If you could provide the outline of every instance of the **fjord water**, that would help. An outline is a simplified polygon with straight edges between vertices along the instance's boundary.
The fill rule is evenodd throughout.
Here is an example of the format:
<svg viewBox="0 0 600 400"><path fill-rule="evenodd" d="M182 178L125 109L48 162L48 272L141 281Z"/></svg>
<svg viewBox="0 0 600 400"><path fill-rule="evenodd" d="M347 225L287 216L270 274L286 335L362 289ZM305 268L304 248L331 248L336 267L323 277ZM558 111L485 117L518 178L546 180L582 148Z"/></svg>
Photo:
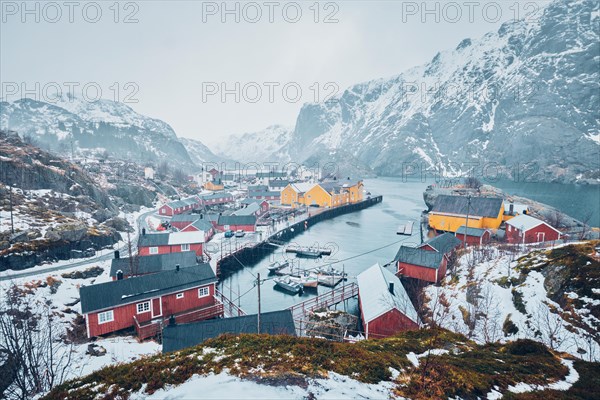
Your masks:
<svg viewBox="0 0 600 400"><path fill-rule="evenodd" d="M285 308L316 295L317 291L305 291L302 296L293 296L273 288L274 283L267 269L270 263L276 260L292 260L302 268L310 269L337 260L347 260L334 265L335 268L344 269L349 276L348 280L353 281L360 272L377 262L384 265L393 259L400 245L399 241L406 243L419 243L418 221L421 213L426 207L423 198L423 192L430 183L413 180L405 182L399 178L378 178L365 180L365 188L374 195L379 194L383 195L383 202L363 210L324 221L310 227L295 238L291 244L306 246L319 245L333 250L333 255L318 260L296 259L292 254L285 254L283 247L270 256L234 274L223 281L221 289L225 295L236 301L237 293L243 294L238 303L248 313L254 313L258 311L257 292L254 284L257 272L261 274L261 279L269 279L261 285L261 307L264 312L277 310ZM597 222L599 198L598 186L588 186L543 184L517 185L511 186L508 181L496 185L509 192L547 203L564 211L576 218L581 218L585 209L594 209ZM402 220L412 220L416 222L412 237L396 236L396 231ZM350 311L356 311L356 301L349 303ZM318 293L324 293L331 289L319 286Z"/></svg>

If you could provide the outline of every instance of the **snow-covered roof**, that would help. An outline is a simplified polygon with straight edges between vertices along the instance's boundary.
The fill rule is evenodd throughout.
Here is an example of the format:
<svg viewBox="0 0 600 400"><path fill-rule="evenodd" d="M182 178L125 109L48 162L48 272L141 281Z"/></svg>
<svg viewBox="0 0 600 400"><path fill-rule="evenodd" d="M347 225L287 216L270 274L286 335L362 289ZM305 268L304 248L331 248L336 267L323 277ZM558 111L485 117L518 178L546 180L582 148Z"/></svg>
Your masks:
<svg viewBox="0 0 600 400"><path fill-rule="evenodd" d="M174 232L169 234L168 244L171 245L187 244L196 243L204 243L204 232L200 231L191 231L189 232Z"/></svg>
<svg viewBox="0 0 600 400"><path fill-rule="evenodd" d="M506 224L515 227L520 230L527 231L542 224L545 224L556 231L560 233L561 232L543 221L528 215L522 214L510 219L506 221Z"/></svg>
<svg viewBox="0 0 600 400"><path fill-rule="evenodd" d="M298 183L292 183L290 184L295 191L299 193L304 193L310 190L315 185L314 183L306 182L302 182Z"/></svg>
<svg viewBox="0 0 600 400"><path fill-rule="evenodd" d="M418 314L412 303L399 278L389 271L382 267L377 263L357 276L359 288L360 304L364 319L363 323L367 323L395 308L414 322L418 323ZM393 296L389 289L390 283L393 283Z"/></svg>

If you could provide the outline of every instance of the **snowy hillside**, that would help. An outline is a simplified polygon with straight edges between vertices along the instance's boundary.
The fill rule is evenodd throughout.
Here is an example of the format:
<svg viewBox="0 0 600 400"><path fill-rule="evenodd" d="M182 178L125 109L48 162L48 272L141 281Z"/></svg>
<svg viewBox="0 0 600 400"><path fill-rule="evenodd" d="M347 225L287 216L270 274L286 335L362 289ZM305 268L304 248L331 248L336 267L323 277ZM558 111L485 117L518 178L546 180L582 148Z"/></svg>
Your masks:
<svg viewBox="0 0 600 400"><path fill-rule="evenodd" d="M270 150L277 147L292 160L301 162L319 152L341 148L381 175L401 175L404 163L412 163L422 169L437 169L447 173L466 171L478 162L480 174L484 163L490 163L507 175L527 169L527 178L549 181L598 181L599 120L597 111L600 107L598 57L600 46L598 27L600 21L597 2L590 0L568 1L560 0L548 4L539 20L507 22L496 32L491 32L478 39L464 39L453 49L437 53L429 63L411 69L391 78L374 80L349 87L331 102L304 105L298 116L294 130L286 144L279 142L265 145ZM257 156L255 135L237 141L236 155Z"/></svg>
<svg viewBox="0 0 600 400"><path fill-rule="evenodd" d="M50 103L28 99L0 103L0 127L17 131L22 137L31 136L43 146L65 155L70 154L72 141L75 152L79 149L94 150L98 152L106 151L117 157L140 162L163 160L181 167L192 167L193 162L185 147L177 137L171 126L160 120L141 115L125 104L103 99L92 102L72 97L64 97L57 101Z"/></svg>
<svg viewBox="0 0 600 400"><path fill-rule="evenodd" d="M594 247L599 242L586 242L582 244L564 245L547 251L530 249L523 251L506 247L487 247L473 248L459 259L457 269L448 276L441 287L430 286L425 290L428 298L427 306L434 314L433 319L440 325L455 332L460 333L480 343L502 342L525 338L539 341L556 351L564 352L587 361L600 361L600 321L599 260L593 256Z"/></svg>
<svg viewBox="0 0 600 400"><path fill-rule="evenodd" d="M194 139L180 137L179 140L185 147L192 161L196 166L200 167L206 163L217 163L226 162L228 158L218 156L213 153L206 145L199 141Z"/></svg>
<svg viewBox="0 0 600 400"><path fill-rule="evenodd" d="M215 149L217 153L225 157L238 161L246 163L253 162L280 162L284 163L290 161L288 150L286 146L290 140L293 128L280 125L272 125L263 130L255 132L233 135L229 137Z"/></svg>

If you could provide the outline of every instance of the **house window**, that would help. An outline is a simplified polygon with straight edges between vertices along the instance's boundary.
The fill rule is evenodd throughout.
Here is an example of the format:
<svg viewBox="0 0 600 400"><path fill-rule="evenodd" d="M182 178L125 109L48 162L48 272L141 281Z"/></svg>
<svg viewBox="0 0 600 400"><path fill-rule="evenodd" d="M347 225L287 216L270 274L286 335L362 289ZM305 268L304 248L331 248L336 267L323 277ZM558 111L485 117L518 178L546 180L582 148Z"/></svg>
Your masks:
<svg viewBox="0 0 600 400"><path fill-rule="evenodd" d="M150 303L148 300L147 302L139 303L137 305L137 313L139 314L144 313L150 311Z"/></svg>
<svg viewBox="0 0 600 400"><path fill-rule="evenodd" d="M109 311L102 312L98 314L98 323L101 324L102 324L114 321L114 315L113 310L109 310Z"/></svg>
<svg viewBox="0 0 600 400"><path fill-rule="evenodd" d="M158 254L158 247L150 247L149 250L150 254Z"/></svg>
<svg viewBox="0 0 600 400"><path fill-rule="evenodd" d="M182 244L181 246L181 250L182 252L187 251L191 250L190 249L190 244Z"/></svg>
<svg viewBox="0 0 600 400"><path fill-rule="evenodd" d="M180 293L176 294L176 299L180 299L184 298L184 293Z"/></svg>
<svg viewBox="0 0 600 400"><path fill-rule="evenodd" d="M210 287L203 287L198 289L198 296L199 298L209 296L210 293L209 288Z"/></svg>

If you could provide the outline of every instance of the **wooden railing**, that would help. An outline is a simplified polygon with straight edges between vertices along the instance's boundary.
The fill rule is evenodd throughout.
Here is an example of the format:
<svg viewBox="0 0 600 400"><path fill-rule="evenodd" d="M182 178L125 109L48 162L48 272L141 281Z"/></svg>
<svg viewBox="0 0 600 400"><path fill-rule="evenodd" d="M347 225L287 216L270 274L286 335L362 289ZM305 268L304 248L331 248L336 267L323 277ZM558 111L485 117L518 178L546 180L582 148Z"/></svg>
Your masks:
<svg viewBox="0 0 600 400"><path fill-rule="evenodd" d="M333 290L329 291L305 301L294 305L288 308L291 310L294 319L303 319L305 314L312 311L322 308L327 308L335 304L342 302L347 299L354 297L358 295L358 285L355 283L349 283Z"/></svg>
<svg viewBox="0 0 600 400"><path fill-rule="evenodd" d="M230 317L235 317L247 315L244 311L218 290L215 290L215 296L217 300L223 303L225 316Z"/></svg>
<svg viewBox="0 0 600 400"><path fill-rule="evenodd" d="M205 320L217 317L222 317L224 314L224 306L222 301L215 297L215 304L208 306L196 308L179 313L173 315L176 323L187 323ZM162 327L168 324L169 319L172 315L165 315L154 319L140 323L135 316L133 317L135 329L139 340L143 340L148 338L157 336L162 331Z"/></svg>

